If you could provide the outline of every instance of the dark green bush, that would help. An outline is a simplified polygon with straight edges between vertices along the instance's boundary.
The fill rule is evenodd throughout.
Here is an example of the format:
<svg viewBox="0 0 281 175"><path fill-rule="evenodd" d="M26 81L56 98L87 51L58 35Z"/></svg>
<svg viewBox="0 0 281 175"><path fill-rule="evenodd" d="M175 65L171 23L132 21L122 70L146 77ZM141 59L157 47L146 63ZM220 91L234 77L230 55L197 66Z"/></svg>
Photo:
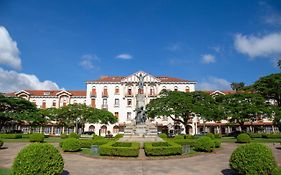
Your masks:
<svg viewBox="0 0 281 175"><path fill-rule="evenodd" d="M249 143L251 140L250 136L248 134L244 133L240 134L237 136L237 143Z"/></svg>
<svg viewBox="0 0 281 175"><path fill-rule="evenodd" d="M251 133L246 133L252 138L262 138L262 134L260 133L255 133L249 132Z"/></svg>
<svg viewBox="0 0 281 175"><path fill-rule="evenodd" d="M212 133L207 133L206 136L212 139L216 138L214 137L216 136Z"/></svg>
<svg viewBox="0 0 281 175"><path fill-rule="evenodd" d="M221 144L221 140L219 139L214 139L213 142L214 140L214 144L215 148L220 148Z"/></svg>
<svg viewBox="0 0 281 175"><path fill-rule="evenodd" d="M214 144L214 140L209 137L205 136L198 138L195 143L194 145L194 149L197 151L206 152L211 152L215 146Z"/></svg>
<svg viewBox="0 0 281 175"><path fill-rule="evenodd" d="M171 142L145 142L144 145L145 152L147 156L165 156L174 155L178 155L182 154L182 147L178 144Z"/></svg>
<svg viewBox="0 0 281 175"><path fill-rule="evenodd" d="M68 136L67 134L61 134L60 137L61 139L65 139L69 137Z"/></svg>
<svg viewBox="0 0 281 175"><path fill-rule="evenodd" d="M163 138L167 138L167 134L163 133L162 133L158 135L160 136L158 137Z"/></svg>
<svg viewBox="0 0 281 175"><path fill-rule="evenodd" d="M179 139L175 140L171 140L171 141L180 145L189 145L193 147L196 141L196 139Z"/></svg>
<svg viewBox="0 0 281 175"><path fill-rule="evenodd" d="M218 133L213 135L215 136L213 137L218 138L222 138L222 134Z"/></svg>
<svg viewBox="0 0 281 175"><path fill-rule="evenodd" d="M112 141L100 146L100 155L107 156L114 156L131 157L137 157L139 153L139 143L137 142L118 142Z"/></svg>
<svg viewBox="0 0 281 175"><path fill-rule="evenodd" d="M22 138L22 134L0 134L0 138L5 139L18 139Z"/></svg>
<svg viewBox="0 0 281 175"><path fill-rule="evenodd" d="M177 135L173 138L176 139L185 139L186 135L182 134L178 134L180 135Z"/></svg>
<svg viewBox="0 0 281 175"><path fill-rule="evenodd" d="M64 166L64 162L62 157L59 152L53 145L46 143L34 143L27 146L20 151L14 161L11 171L13 175L36 175L34 174L41 175L45 174L52 175L58 175L62 173Z"/></svg>
<svg viewBox="0 0 281 175"><path fill-rule="evenodd" d="M80 135L76 133L72 132L73 133L70 133L68 137L70 138L74 138L79 139L80 137Z"/></svg>
<svg viewBox="0 0 281 175"><path fill-rule="evenodd" d="M29 138L30 142L44 142L44 137L45 139L44 134L40 133L32 133L34 134L30 134Z"/></svg>
<svg viewBox="0 0 281 175"><path fill-rule="evenodd" d="M29 138L31 134L22 134L22 138Z"/></svg>
<svg viewBox="0 0 281 175"><path fill-rule="evenodd" d="M0 142L0 149L3 145L4 143L1 139Z"/></svg>
<svg viewBox="0 0 281 175"><path fill-rule="evenodd" d="M94 145L102 145L107 143L111 141L112 140L104 139L96 139L98 140L93 140L92 143Z"/></svg>
<svg viewBox="0 0 281 175"><path fill-rule="evenodd" d="M78 139L72 138L67 138L69 139L64 139L62 142L61 146L63 150L63 151L68 152L73 152L80 151L81 149L80 143Z"/></svg>
<svg viewBox="0 0 281 175"><path fill-rule="evenodd" d="M271 149L264 145L262 144L253 143L249 144L243 145L235 149L231 156L230 161L230 167L235 171L240 174L251 175L267 175L272 174L277 167L277 165L274 157L272 153Z"/></svg>
<svg viewBox="0 0 281 175"><path fill-rule="evenodd" d="M281 138L281 133L267 133L269 134L265 133L263 135L262 133L262 138L267 138L276 139L274 138L278 139L276 138Z"/></svg>
<svg viewBox="0 0 281 175"><path fill-rule="evenodd" d="M81 148L91 148L91 147L93 144L93 140L91 139L83 139L79 140L79 141Z"/></svg>
<svg viewBox="0 0 281 175"><path fill-rule="evenodd" d="M118 134L113 138L118 139L119 139L123 137L125 135L121 134Z"/></svg>

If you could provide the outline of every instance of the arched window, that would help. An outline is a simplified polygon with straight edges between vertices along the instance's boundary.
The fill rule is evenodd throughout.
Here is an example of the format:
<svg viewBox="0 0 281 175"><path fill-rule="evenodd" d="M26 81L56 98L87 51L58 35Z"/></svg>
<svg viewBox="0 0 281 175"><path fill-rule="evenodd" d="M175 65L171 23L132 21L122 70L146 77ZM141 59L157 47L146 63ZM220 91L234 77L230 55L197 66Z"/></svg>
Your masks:
<svg viewBox="0 0 281 175"><path fill-rule="evenodd" d="M56 100L53 100L52 107L56 107Z"/></svg>
<svg viewBox="0 0 281 175"><path fill-rule="evenodd" d="M178 91L178 87L176 85L174 88L174 91Z"/></svg>
<svg viewBox="0 0 281 175"><path fill-rule="evenodd" d="M44 99L42 102L42 106L41 106L44 110L46 107L46 101Z"/></svg>
<svg viewBox="0 0 281 175"><path fill-rule="evenodd" d="M90 131L94 132L95 130L95 126L94 125L90 125L89 127L89 131Z"/></svg>
<svg viewBox="0 0 281 175"><path fill-rule="evenodd" d="M115 125L113 128L113 133L118 133L119 131L119 126Z"/></svg>
<svg viewBox="0 0 281 175"><path fill-rule="evenodd" d="M96 97L96 87L94 85L92 88L91 95L92 97Z"/></svg>
<svg viewBox="0 0 281 175"><path fill-rule="evenodd" d="M130 87L128 87L128 93L127 91L128 96L131 96L132 94L132 88Z"/></svg>
<svg viewBox="0 0 281 175"><path fill-rule="evenodd" d="M119 86L116 86L115 89L115 94L119 94Z"/></svg>
<svg viewBox="0 0 281 175"><path fill-rule="evenodd" d="M187 86L186 85L185 92L190 92L190 88Z"/></svg>
<svg viewBox="0 0 281 175"><path fill-rule="evenodd" d="M104 85L103 90L102 96L104 97L108 97L108 93L107 86L105 86Z"/></svg>
<svg viewBox="0 0 281 175"><path fill-rule="evenodd" d="M104 124L101 128L101 134L106 134L107 130L107 128Z"/></svg>

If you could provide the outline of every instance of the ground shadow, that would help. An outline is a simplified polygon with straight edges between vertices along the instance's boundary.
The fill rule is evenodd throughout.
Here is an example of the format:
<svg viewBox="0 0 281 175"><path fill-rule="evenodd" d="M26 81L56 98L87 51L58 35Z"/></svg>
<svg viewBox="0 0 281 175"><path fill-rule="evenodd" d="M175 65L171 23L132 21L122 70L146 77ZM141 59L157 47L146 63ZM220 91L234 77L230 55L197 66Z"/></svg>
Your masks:
<svg viewBox="0 0 281 175"><path fill-rule="evenodd" d="M8 149L8 147L1 147L0 150L3 149Z"/></svg>
<svg viewBox="0 0 281 175"><path fill-rule="evenodd" d="M66 170L62 170L64 171L60 174L63 175L70 175L70 173Z"/></svg>
<svg viewBox="0 0 281 175"><path fill-rule="evenodd" d="M231 169L225 169L221 171L223 174L224 175L238 175L235 173L236 172Z"/></svg>

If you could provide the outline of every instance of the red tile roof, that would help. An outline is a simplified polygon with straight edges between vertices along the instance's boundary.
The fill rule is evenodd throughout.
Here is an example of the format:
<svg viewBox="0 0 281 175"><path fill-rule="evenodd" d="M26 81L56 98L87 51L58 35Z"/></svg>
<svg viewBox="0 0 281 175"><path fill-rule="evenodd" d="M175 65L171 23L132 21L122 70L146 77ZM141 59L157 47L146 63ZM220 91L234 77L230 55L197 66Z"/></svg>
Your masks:
<svg viewBox="0 0 281 175"><path fill-rule="evenodd" d="M23 90L27 92L32 96L56 96L57 93L63 91L61 90ZM72 96L85 96L86 98L86 91L84 90L68 90L70 91L65 91L71 93ZM18 92L14 92L12 93L7 93L4 95L9 96L16 96L14 95Z"/></svg>
<svg viewBox="0 0 281 175"><path fill-rule="evenodd" d="M121 82L122 79L127 77L123 76L101 76L100 78L96 80L88 81L86 82ZM165 76L159 76L155 77L159 79L160 80L162 81L160 82L190 82L190 81L178 78L171 77Z"/></svg>

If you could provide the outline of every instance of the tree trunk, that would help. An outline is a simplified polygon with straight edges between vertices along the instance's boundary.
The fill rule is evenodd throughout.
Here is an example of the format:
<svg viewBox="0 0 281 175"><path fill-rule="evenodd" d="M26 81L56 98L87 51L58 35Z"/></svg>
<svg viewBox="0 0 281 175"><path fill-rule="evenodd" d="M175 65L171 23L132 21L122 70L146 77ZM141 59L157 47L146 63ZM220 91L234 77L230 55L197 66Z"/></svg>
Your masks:
<svg viewBox="0 0 281 175"><path fill-rule="evenodd" d="M185 131L188 136L189 133L189 128L190 126L189 125L185 125Z"/></svg>

